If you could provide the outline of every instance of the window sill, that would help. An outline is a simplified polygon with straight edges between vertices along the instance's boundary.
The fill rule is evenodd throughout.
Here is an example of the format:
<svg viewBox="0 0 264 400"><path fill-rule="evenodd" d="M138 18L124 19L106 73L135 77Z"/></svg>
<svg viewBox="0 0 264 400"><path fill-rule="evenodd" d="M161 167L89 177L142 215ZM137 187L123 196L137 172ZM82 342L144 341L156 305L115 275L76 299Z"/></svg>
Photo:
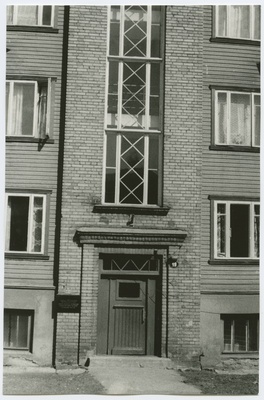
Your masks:
<svg viewBox="0 0 264 400"><path fill-rule="evenodd" d="M45 260L49 260L49 256L41 254L37 254L17 253L13 252L15 253L5 253L5 259L30 259Z"/></svg>
<svg viewBox="0 0 264 400"><path fill-rule="evenodd" d="M39 143L43 141L45 141L45 145L46 144L54 144L54 139L48 139L48 140L36 138L32 137L28 137L6 136L6 142L22 142L35 143Z"/></svg>
<svg viewBox="0 0 264 400"><path fill-rule="evenodd" d="M233 38L225 37L213 37L209 40L212 42L225 43L235 44L246 45L260 46L260 41L256 40L246 39Z"/></svg>
<svg viewBox="0 0 264 400"><path fill-rule="evenodd" d="M245 152L260 153L260 148L258 147L241 146L223 145L212 145L208 147L210 150L219 151L224 151L241 152Z"/></svg>
<svg viewBox="0 0 264 400"><path fill-rule="evenodd" d="M221 354L221 358L230 358L231 355L232 357L233 358L246 358L259 359L259 353L257 352L224 352Z"/></svg>
<svg viewBox="0 0 264 400"><path fill-rule="evenodd" d="M94 205L93 212L96 213L118 214L127 214L132 215L130 214L139 215L153 215L166 216L168 213L170 209L169 207L149 206L141 207L130 206L110 205L103 205L99 204L101 205Z"/></svg>
<svg viewBox="0 0 264 400"><path fill-rule="evenodd" d="M7 27L7 31L16 31L33 32L52 33L57 34L59 31L59 29L51 27L41 26L36 26L18 25L8 25Z"/></svg>
<svg viewBox="0 0 264 400"><path fill-rule="evenodd" d="M213 265L259 265L259 260L257 259L251 259L247 260L243 259L216 259L212 260L208 260L208 264Z"/></svg>

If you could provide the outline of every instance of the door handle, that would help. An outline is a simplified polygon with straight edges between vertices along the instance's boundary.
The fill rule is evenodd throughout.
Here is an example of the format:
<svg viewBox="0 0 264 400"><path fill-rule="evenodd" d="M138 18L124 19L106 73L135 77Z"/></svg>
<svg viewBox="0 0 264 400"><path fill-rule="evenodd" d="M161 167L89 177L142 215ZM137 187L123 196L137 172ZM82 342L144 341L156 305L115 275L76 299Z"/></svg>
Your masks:
<svg viewBox="0 0 264 400"><path fill-rule="evenodd" d="M142 308L142 323L144 323L146 319L146 312L145 308Z"/></svg>

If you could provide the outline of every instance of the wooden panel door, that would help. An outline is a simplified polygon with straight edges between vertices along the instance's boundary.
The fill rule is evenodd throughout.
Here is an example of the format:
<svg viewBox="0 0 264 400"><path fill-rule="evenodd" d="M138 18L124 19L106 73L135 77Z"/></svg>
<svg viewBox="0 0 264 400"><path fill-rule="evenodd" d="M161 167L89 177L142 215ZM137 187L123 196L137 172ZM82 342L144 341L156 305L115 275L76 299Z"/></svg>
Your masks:
<svg viewBox="0 0 264 400"><path fill-rule="evenodd" d="M109 325L109 331L108 354L115 354L130 355L135 354L142 355L146 354L146 322L147 318L146 301L146 290L147 286L145 280L111 279L110 284Z"/></svg>

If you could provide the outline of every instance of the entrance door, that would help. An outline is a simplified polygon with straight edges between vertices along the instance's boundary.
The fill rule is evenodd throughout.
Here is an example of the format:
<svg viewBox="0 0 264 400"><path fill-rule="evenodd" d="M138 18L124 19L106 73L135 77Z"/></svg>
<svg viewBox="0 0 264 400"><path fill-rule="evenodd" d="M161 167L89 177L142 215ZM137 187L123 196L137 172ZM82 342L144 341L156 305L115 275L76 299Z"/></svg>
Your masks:
<svg viewBox="0 0 264 400"><path fill-rule="evenodd" d="M146 306L146 281L136 280L110 279L110 296L109 319L109 337L108 354L137 354L139 355L146 354L146 317L147 313Z"/></svg>
<svg viewBox="0 0 264 400"><path fill-rule="evenodd" d="M161 345L161 292L160 265L160 259L153 260L151 256L135 255L107 255L103 254L100 266L100 273L98 299L97 344L97 354L122 355L160 355Z"/></svg>

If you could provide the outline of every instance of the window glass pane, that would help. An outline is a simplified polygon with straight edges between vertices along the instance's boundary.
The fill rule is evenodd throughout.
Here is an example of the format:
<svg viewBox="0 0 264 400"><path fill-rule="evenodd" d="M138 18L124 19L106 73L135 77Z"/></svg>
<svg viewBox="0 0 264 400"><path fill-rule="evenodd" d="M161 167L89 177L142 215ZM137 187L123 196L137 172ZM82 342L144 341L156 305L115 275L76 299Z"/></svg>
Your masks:
<svg viewBox="0 0 264 400"><path fill-rule="evenodd" d="M40 85L39 86L39 103L38 114L39 112L38 119L38 134L40 138L45 138L46 136L46 131L47 111L47 84L42 84Z"/></svg>
<svg viewBox="0 0 264 400"><path fill-rule="evenodd" d="M108 94L107 116L107 127L116 128L118 123L117 109L118 105L118 65L120 65L116 62L109 62L109 73Z"/></svg>
<svg viewBox="0 0 264 400"><path fill-rule="evenodd" d="M146 127L145 111L146 105L145 93L146 89L146 65L141 63L124 63L123 81L122 94L122 128L133 128L142 129Z"/></svg>
<svg viewBox="0 0 264 400"><path fill-rule="evenodd" d="M246 336L247 322L246 320L237 318L235 321L234 338L234 352L245 351L246 351Z"/></svg>
<svg viewBox="0 0 264 400"><path fill-rule="evenodd" d="M29 317L26 315L19 315L18 318L18 327L17 343L17 347L22 348L28 348L28 329Z"/></svg>
<svg viewBox="0 0 264 400"><path fill-rule="evenodd" d="M254 7L253 5L254 11L254 36L253 38L257 40L260 40L260 26L261 14L261 10L259 5L255 5Z"/></svg>
<svg viewBox="0 0 264 400"><path fill-rule="evenodd" d="M17 24L20 25L38 25L38 6L17 6Z"/></svg>
<svg viewBox="0 0 264 400"><path fill-rule="evenodd" d="M13 24L13 16L14 6L7 6L6 10L7 16L6 14L7 18L7 25L9 24Z"/></svg>
<svg viewBox="0 0 264 400"><path fill-rule="evenodd" d="M116 162L116 135L107 134L107 147L106 152L107 150L106 159L106 172L105 193L105 202L110 203L114 203L115 201L115 190L116 168L115 170Z"/></svg>
<svg viewBox="0 0 264 400"><path fill-rule="evenodd" d="M227 6L218 6L218 17L217 32L217 36L227 36Z"/></svg>
<svg viewBox="0 0 264 400"><path fill-rule="evenodd" d="M249 257L249 205L239 204L231 204L230 209L230 224L231 232L230 249L230 253L231 257Z"/></svg>
<svg viewBox="0 0 264 400"><path fill-rule="evenodd" d="M147 7L139 6L125 6L124 36L124 55L126 56L145 57L147 49Z"/></svg>
<svg viewBox="0 0 264 400"><path fill-rule="evenodd" d="M108 134L107 137L107 149L106 162L106 166L109 167L115 167L116 165L116 135L110 134Z"/></svg>
<svg viewBox="0 0 264 400"><path fill-rule="evenodd" d="M139 298L140 296L140 283L134 282L120 282L119 285L119 289L118 296L121 298Z"/></svg>
<svg viewBox="0 0 264 400"><path fill-rule="evenodd" d="M120 174L120 202L128 204L141 204L143 201L144 173L144 136L129 134L122 136L121 147Z"/></svg>
<svg viewBox="0 0 264 400"><path fill-rule="evenodd" d="M34 99L35 85L33 84L14 83L14 92L12 106L12 116L11 114L12 122L12 135L33 135L34 108Z"/></svg>
<svg viewBox="0 0 264 400"><path fill-rule="evenodd" d="M227 94L225 93L221 92L217 93L217 105L216 110L217 116L216 137L216 143L219 144L226 144L227 142Z"/></svg>
<svg viewBox="0 0 264 400"><path fill-rule="evenodd" d="M260 117L261 113L260 100L260 96L258 95L254 95L254 142L255 146L260 146Z"/></svg>
<svg viewBox="0 0 264 400"><path fill-rule="evenodd" d="M5 311L4 314L4 346L5 348L10 346L10 325L11 323L9 314Z"/></svg>
<svg viewBox="0 0 264 400"><path fill-rule="evenodd" d="M52 21L51 22L52 16L52 6L43 6L43 10L42 23L43 25L47 25L50 26Z"/></svg>
<svg viewBox="0 0 264 400"><path fill-rule="evenodd" d="M161 7L159 6L152 6L152 16L151 35L151 57L160 57L160 32L161 34L160 19Z"/></svg>
<svg viewBox="0 0 264 400"><path fill-rule="evenodd" d="M250 37L250 6L229 6L230 24L229 22L230 37L238 38L242 38L249 39Z"/></svg>
<svg viewBox="0 0 264 400"><path fill-rule="evenodd" d="M254 257L258 257L257 258L261 255L259 253L259 249L260 227L260 215L259 217L260 210L260 206L258 205L254 205Z"/></svg>
<svg viewBox="0 0 264 400"><path fill-rule="evenodd" d="M248 351L258 351L258 324L259 322L257 318L251 318L253 319L249 319L248 324L249 322L249 334L248 347Z"/></svg>
<svg viewBox="0 0 264 400"><path fill-rule="evenodd" d="M241 145L245 145L249 146L251 143L251 117L250 98L250 94L235 93L231 93L231 108L230 112L231 116L230 133L230 144Z"/></svg>
<svg viewBox="0 0 264 400"><path fill-rule="evenodd" d="M120 6L111 6L110 17L110 34L109 41L110 39L109 48L109 54L112 55L119 55L119 51L120 31Z"/></svg>
<svg viewBox="0 0 264 400"><path fill-rule="evenodd" d="M156 136L150 136L149 139L149 164L148 185L148 204L158 204L158 173L159 151L159 138Z"/></svg>
<svg viewBox="0 0 264 400"><path fill-rule="evenodd" d="M17 251L26 251L27 249L28 222L29 212L29 197L23 197L9 196L8 201L8 205L11 209L10 228L10 235L9 246L8 250Z"/></svg>
<svg viewBox="0 0 264 400"><path fill-rule="evenodd" d="M160 117L159 119L160 111L160 64L155 63L151 65L150 88L150 129L160 129Z"/></svg>
<svg viewBox="0 0 264 400"><path fill-rule="evenodd" d="M218 204L217 207L217 257L225 257L226 255L226 205L224 204Z"/></svg>
<svg viewBox="0 0 264 400"><path fill-rule="evenodd" d="M42 246L42 237L43 215L43 197L34 197L33 209L32 228L32 234L31 251L34 252L41 252Z"/></svg>
<svg viewBox="0 0 264 400"><path fill-rule="evenodd" d="M6 105L5 103L6 107L6 121L5 119L6 127L6 132L7 134L8 122L8 117L9 107L9 103L10 87L10 83L8 82L6 82Z"/></svg>
<svg viewBox="0 0 264 400"><path fill-rule="evenodd" d="M226 319L224 322L224 351L232 351L231 344L231 334L232 320L230 319Z"/></svg>
<svg viewBox="0 0 264 400"><path fill-rule="evenodd" d="M12 347L18 347L18 333L19 323L19 319L17 314L10 314L9 337L10 341L9 342L9 346Z"/></svg>

